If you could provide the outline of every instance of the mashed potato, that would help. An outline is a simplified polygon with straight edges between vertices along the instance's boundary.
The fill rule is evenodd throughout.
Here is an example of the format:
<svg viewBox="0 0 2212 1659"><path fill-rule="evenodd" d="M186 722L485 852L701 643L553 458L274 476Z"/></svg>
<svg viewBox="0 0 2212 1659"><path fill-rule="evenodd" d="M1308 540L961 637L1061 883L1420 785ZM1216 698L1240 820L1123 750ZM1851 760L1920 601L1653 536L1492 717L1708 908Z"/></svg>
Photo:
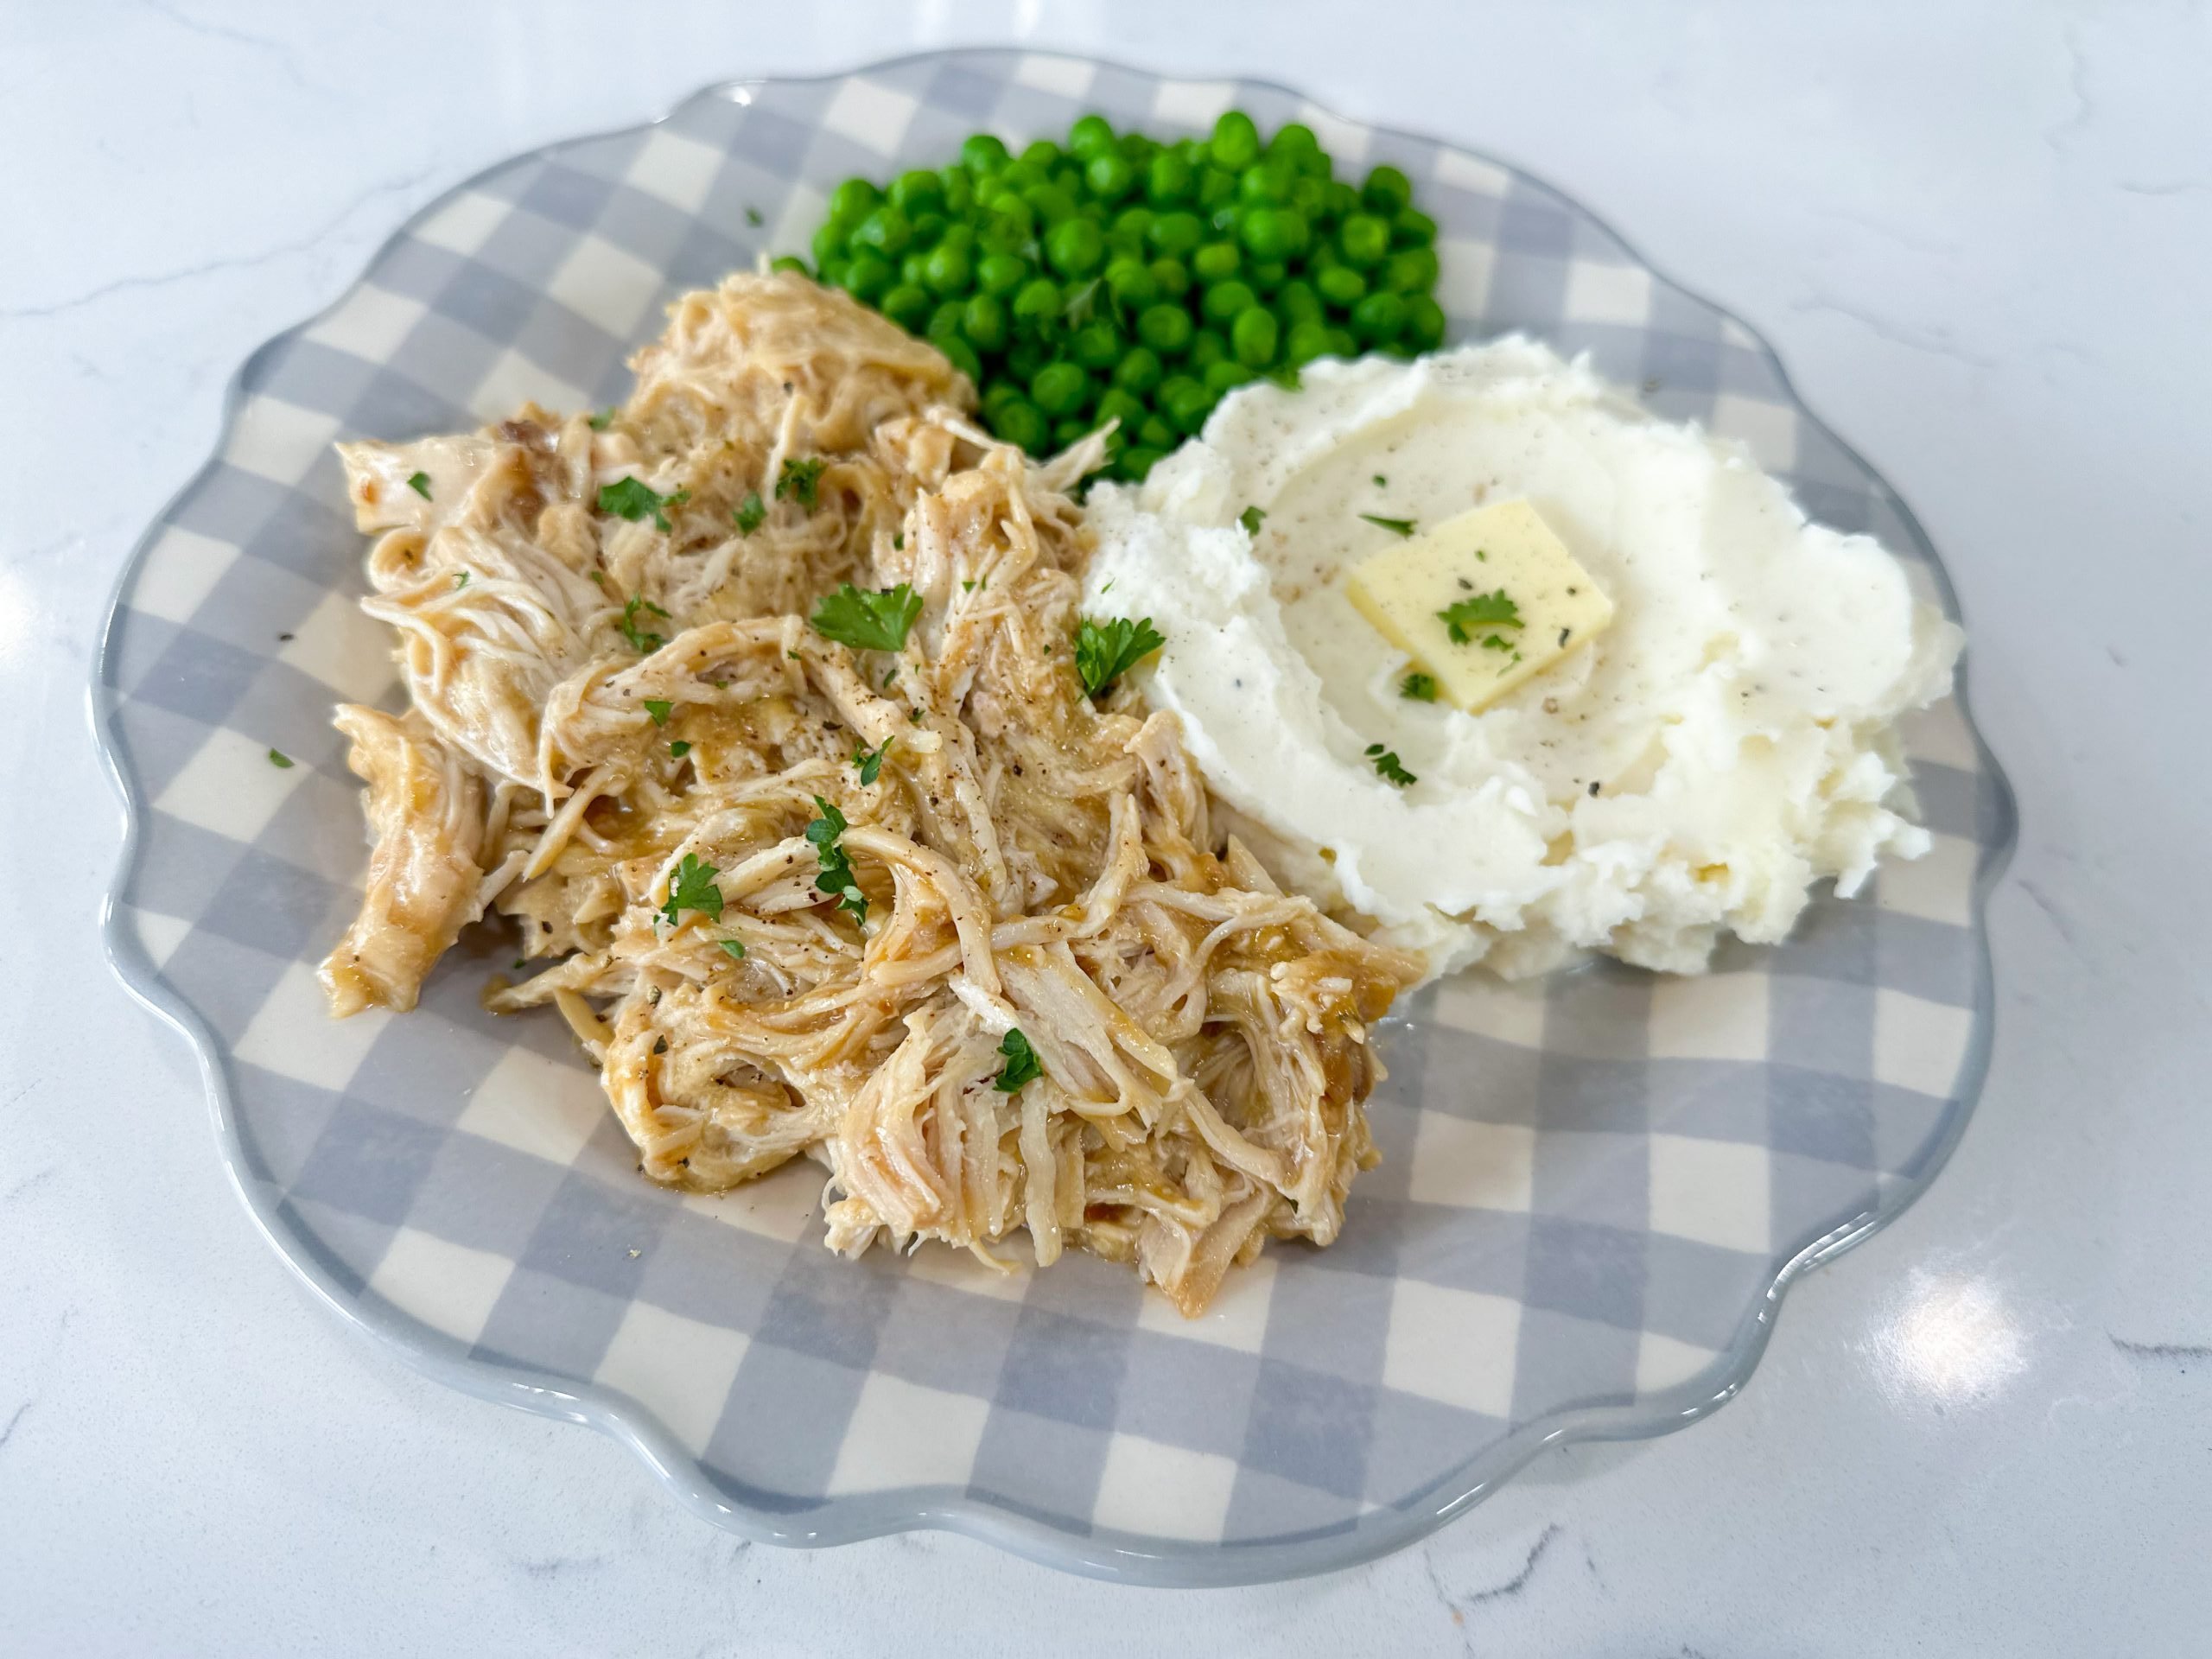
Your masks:
<svg viewBox="0 0 2212 1659"><path fill-rule="evenodd" d="M1360 918L1382 939L1425 950L1435 973L1480 960L1511 976L1543 972L1587 950L1665 971L1700 971L1721 929L1759 943L1783 938L1821 878L1853 893L1882 856L1917 857L1929 843L1910 810L1892 722L1947 693L1961 635L1911 594L1903 567L1876 542L1810 524L1739 447L1658 420L1577 364L1517 336L1406 364L1378 359L1311 365L1300 391L1255 385L1224 399L1204 431L1135 487L1100 486L1090 499L1101 545L1089 569L1088 613L1151 618L1167 644L1141 678L1150 700L1180 715L1191 747L1232 823L1284 880ZM1391 539L1361 513L1435 524L1472 506L1525 497L1615 602L1616 620L1599 639L1475 715L1399 695L1407 660L1351 607L1338 576ZM1402 789L1379 775L1368 750L1381 743L1418 779ZM1238 519L1253 505L1266 515L1255 536Z"/></svg>

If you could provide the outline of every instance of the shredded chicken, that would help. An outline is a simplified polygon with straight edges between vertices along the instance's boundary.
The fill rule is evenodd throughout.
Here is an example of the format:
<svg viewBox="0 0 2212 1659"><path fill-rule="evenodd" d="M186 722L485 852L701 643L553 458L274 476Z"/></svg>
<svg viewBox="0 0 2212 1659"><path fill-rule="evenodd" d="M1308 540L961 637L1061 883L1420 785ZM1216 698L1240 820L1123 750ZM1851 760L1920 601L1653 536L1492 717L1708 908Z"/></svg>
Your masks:
<svg viewBox="0 0 2212 1659"><path fill-rule="evenodd" d="M1240 843L1215 837L1204 788L1174 725L1122 685L1094 702L1072 660L1085 530L1068 491L1103 457L1096 440L1039 468L967 422L973 390L939 353L843 296L791 276L739 276L676 304L664 337L636 356L637 389L601 426L535 410L475 435L341 446L361 528L375 531L368 612L395 625L413 710L402 720L345 709L376 842L362 914L323 969L334 1013L411 1005L429 965L486 906L512 919L542 972L487 994L501 1013L553 1004L592 1058L648 1178L691 1190L722 1191L804 1153L828 1166L827 1243L844 1254L938 1239L1005 1267L997 1248L1023 1232L1039 1266L1071 1246L1129 1262L1192 1314L1270 1237L1335 1238L1351 1177L1376 1159L1361 1108L1382 1073L1367 1033L1420 963L1364 941L1277 886ZM876 591L906 583L923 607L899 651L853 651L809 626L816 602L846 582ZM824 892L823 845L838 814L856 891ZM661 505L631 519L601 509L601 489L639 480ZM1005 1088L1017 1030L1042 1071ZM811 492L786 466L821 463Z"/></svg>

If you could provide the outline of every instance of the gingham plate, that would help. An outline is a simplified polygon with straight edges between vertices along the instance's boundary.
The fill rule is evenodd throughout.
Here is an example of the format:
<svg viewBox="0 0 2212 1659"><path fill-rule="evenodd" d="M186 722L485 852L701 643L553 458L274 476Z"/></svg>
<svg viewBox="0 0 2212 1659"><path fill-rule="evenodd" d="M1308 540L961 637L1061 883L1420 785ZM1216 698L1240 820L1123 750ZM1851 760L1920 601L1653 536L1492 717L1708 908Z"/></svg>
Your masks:
<svg viewBox="0 0 2212 1659"><path fill-rule="evenodd" d="M806 1165L721 1199L683 1198L648 1186L557 1019L493 1020L476 1001L500 947L463 945L409 1016L327 1020L312 970L352 911L364 859L357 791L327 713L340 697L398 705L385 633L356 612L363 566L330 442L451 429L506 414L524 397L572 409L613 400L663 302L768 251L802 247L835 181L943 159L977 126L1023 142L1095 109L1158 134L1200 129L1233 102L1262 123L1306 120L1344 164L1398 163L1441 226L1442 289L1455 340L1525 328L1637 387L1661 410L1744 439L1821 520L1881 537L1931 596L1951 601L1926 540L1895 495L1797 403L1772 354L1745 326L1657 276L1590 214L1523 174L1453 148L1348 121L1268 85L1173 80L1068 57L962 50L828 78L716 86L656 124L555 146L480 175L407 225L332 309L258 350L237 378L222 448L150 530L120 584L94 694L131 830L106 918L118 970L199 1049L231 1171L270 1238L334 1308L456 1387L596 1426L626 1440L698 1512L759 1539L820 1545L920 1525L959 1529L1061 1566L1162 1582L1253 1580L1348 1564L1417 1538L1555 1440L1658 1433L1726 1401L1755 1364L1785 1284L1892 1216L1925 1185L1959 1135L1986 1065L1991 1007L1980 905L2012 837L2008 791L1958 705L1914 728L1916 789L1937 847L1854 902L1820 901L1784 948L1726 950L1712 977L1676 981L1602 968L1521 991L1465 977L1420 997L1382 1037L1393 1077L1371 1109L1384 1165L1361 1181L1334 1249L1276 1248L1188 1325L1122 1268L1083 1260L1004 1280L938 1249L844 1263L819 1244L819 1172Z"/></svg>

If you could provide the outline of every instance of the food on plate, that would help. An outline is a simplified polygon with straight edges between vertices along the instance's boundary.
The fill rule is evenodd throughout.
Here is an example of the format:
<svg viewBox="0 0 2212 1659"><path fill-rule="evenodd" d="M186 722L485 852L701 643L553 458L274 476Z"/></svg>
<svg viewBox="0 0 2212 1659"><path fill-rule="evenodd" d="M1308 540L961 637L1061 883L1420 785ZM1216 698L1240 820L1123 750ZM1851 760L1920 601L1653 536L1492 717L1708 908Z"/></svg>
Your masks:
<svg viewBox="0 0 2212 1659"><path fill-rule="evenodd" d="M1073 124L1065 146L1040 138L1014 154L995 135L975 133L942 168L906 170L883 187L855 176L836 186L811 245L819 276L938 346L979 387L982 420L998 437L1041 457L1116 421L1108 442L1113 475L1135 480L1203 424L1224 393L1262 376L1290 379L1305 363L1370 351L1410 355L1441 343L1446 318L1433 293L1439 276L1435 223L1415 206L1407 175L1383 162L1357 184L1341 178L1310 126L1288 123L1264 143L1249 114L1224 111L1206 137L1161 143L1088 114Z"/></svg>
<svg viewBox="0 0 2212 1659"><path fill-rule="evenodd" d="M1381 1074L1369 1033L1421 963L1335 922L1217 830L1174 714L1147 711L1132 677L1160 637L1141 613L1084 613L1078 578L1090 541L1070 490L1105 457L1098 437L1040 467L972 424L973 388L948 357L842 294L782 274L737 276L675 305L664 336L637 354L632 396L600 416L523 412L474 435L340 445L359 528L373 533L367 612L397 630L409 710L340 709L375 836L361 912L323 969L334 1012L410 1007L437 957L487 911L510 919L536 972L488 995L499 1012L557 1007L590 1054L647 1177L677 1187L722 1190L804 1153L829 1168L828 1243L842 1252L935 1238L992 1259L1021 1231L1039 1264L1072 1246L1128 1262L1192 1313L1270 1237L1335 1238L1351 1178L1375 1159L1362 1108Z"/></svg>
<svg viewBox="0 0 2212 1659"><path fill-rule="evenodd" d="M1222 816L1277 877L1378 941L1423 953L1433 974L1480 962L1510 976L1542 972L1589 950L1666 971L1701 970L1722 931L1759 943L1782 939L1820 879L1853 893L1883 857L1916 857L1929 840L1913 823L1894 721L1947 692L1960 632L1913 595L1904 568L1876 542L1814 524L1738 446L1656 418L1579 363L1518 336L1402 363L1379 358L1310 365L1299 391L1255 385L1230 394L1203 431L1137 486L1103 486L1090 500L1101 544L1085 577L1092 610L1150 617L1166 644L1141 674L1147 699L1176 715ZM1605 631L1577 647L1573 634L1567 565L1529 551L1537 531L1555 538L1611 609ZM1530 653L1540 617L1555 659L1519 683L1487 686L1475 664ZM1440 642L1406 595L1436 596L1438 583L1463 594L1466 607L1431 607ZM1347 588L1351 575L1395 627L1377 628Z"/></svg>

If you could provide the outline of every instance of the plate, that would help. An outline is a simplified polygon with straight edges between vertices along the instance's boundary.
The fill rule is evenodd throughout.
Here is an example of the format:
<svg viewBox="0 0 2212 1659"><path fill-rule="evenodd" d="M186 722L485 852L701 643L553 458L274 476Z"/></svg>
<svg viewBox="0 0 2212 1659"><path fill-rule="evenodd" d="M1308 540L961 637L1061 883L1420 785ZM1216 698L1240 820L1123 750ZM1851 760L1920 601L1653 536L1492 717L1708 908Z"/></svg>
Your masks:
<svg viewBox="0 0 2212 1659"><path fill-rule="evenodd" d="M442 963L414 1014L327 1020L313 969L352 913L364 861L358 791L328 716L337 699L400 706L385 632L358 613L363 561L331 442L458 429L537 402L571 410L613 401L666 300L806 239L836 180L944 159L975 128L1026 141L1094 109L1157 134L1199 130L1235 103L1268 128L1301 118L1345 166L1397 163L1440 226L1441 300L1456 341L1524 328L1634 387L1658 410L1744 441L1820 520L1876 535L1906 560L1921 594L1956 612L1929 543L1894 493L1802 408L1771 352L1742 323L1656 274L1592 215L1526 174L1454 147L1346 120L1281 87L1185 80L1071 57L976 49L914 57L843 75L714 86L656 123L553 146L480 174L412 219L337 304L256 352L234 381L220 448L149 530L123 577L96 670L95 709L130 826L105 922L117 969L199 1052L226 1161L253 1216L289 1262L343 1318L453 1385L616 1435L695 1511L758 1540L819 1546L918 1526L966 1531L1060 1567L1161 1583L1258 1580L1343 1566L1408 1542L1484 1495L1545 1444L1677 1428L1731 1398L1756 1363L1787 1284L1892 1217L1929 1181L1961 1133L1986 1068L1992 1013L1982 904L2012 840L2010 795L1958 702L1911 728L1915 786L1936 849L1848 903L1822 896L1780 949L1725 948L1710 977L1667 980L1605 964L1518 989L1467 976L1414 997L1381 1039L1392 1076L1370 1108L1383 1165L1361 1180L1335 1248L1274 1247L1192 1323L1118 1267L1083 1259L1005 1279L938 1247L846 1263L820 1246L820 1171L801 1166L715 1199L652 1188L557 1018L493 1019L477 996L504 952L467 942Z"/></svg>

